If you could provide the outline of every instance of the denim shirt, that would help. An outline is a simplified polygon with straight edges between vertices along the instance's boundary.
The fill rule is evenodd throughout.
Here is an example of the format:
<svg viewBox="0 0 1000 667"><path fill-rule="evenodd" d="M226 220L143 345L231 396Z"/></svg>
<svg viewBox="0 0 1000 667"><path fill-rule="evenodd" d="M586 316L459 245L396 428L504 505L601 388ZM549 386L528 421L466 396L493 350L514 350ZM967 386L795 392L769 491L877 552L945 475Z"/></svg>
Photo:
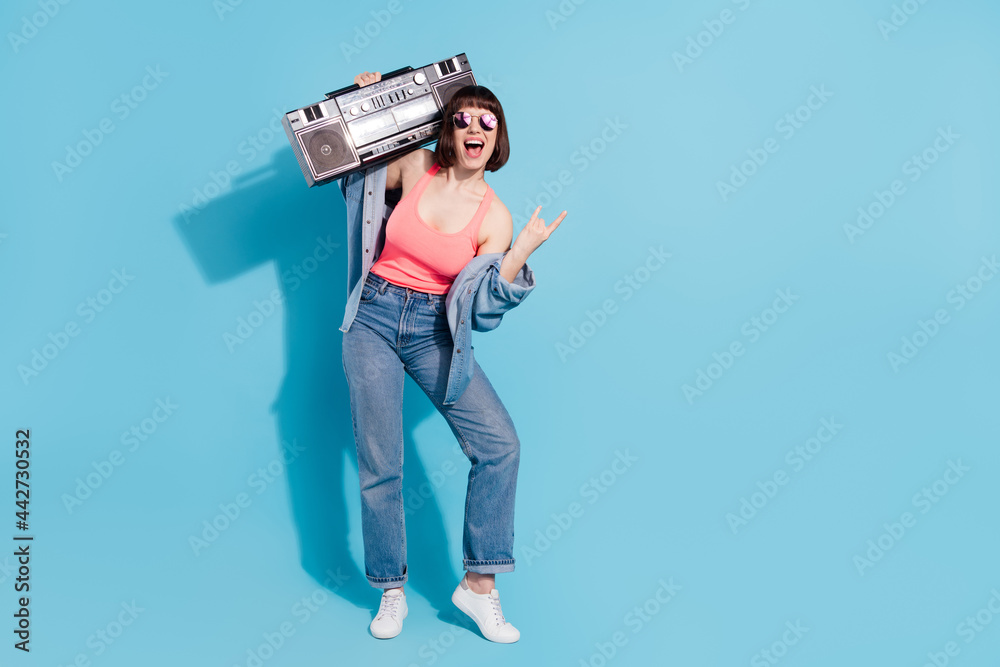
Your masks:
<svg viewBox="0 0 1000 667"><path fill-rule="evenodd" d="M446 296L446 313L454 344L443 405L454 405L469 383L474 369L474 358L470 330L489 331L498 327L504 314L522 301L535 287L534 274L526 262L511 283L500 275L500 264L508 251L485 253L470 260L455 279ZM347 333L356 315L365 281L371 267L381 253L385 242L385 225L394 207L386 198L387 165L383 163L348 175L338 180L347 207L348 277L348 297L341 331Z"/></svg>

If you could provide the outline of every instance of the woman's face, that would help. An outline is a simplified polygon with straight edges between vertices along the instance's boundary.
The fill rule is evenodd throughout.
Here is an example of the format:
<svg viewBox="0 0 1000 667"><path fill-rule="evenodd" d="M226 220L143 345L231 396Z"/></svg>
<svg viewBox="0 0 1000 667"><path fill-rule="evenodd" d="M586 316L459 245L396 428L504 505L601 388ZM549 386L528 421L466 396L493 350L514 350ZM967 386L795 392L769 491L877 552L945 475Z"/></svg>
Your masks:
<svg viewBox="0 0 1000 667"><path fill-rule="evenodd" d="M473 171L483 169L493 154L499 127L489 130L484 129L480 122L480 115L490 113L489 110L477 107L463 106L457 111L467 113L473 116L468 127L462 128L453 125L453 136L458 164L465 168Z"/></svg>

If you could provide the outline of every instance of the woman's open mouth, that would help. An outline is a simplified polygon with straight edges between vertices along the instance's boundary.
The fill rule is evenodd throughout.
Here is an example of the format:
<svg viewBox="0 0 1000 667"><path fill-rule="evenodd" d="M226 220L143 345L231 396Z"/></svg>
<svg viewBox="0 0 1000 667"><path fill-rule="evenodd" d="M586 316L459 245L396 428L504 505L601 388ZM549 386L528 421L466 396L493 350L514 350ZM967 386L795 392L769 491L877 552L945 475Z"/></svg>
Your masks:
<svg viewBox="0 0 1000 667"><path fill-rule="evenodd" d="M477 139L469 139L464 142L465 153L471 158L475 159L481 156L485 143L483 140Z"/></svg>

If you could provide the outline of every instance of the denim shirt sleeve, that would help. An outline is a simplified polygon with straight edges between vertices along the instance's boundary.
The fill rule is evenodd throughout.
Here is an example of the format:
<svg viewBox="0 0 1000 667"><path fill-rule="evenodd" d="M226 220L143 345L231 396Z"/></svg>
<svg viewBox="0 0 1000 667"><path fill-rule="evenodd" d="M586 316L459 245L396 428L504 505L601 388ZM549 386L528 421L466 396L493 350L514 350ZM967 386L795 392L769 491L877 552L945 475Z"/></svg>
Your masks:
<svg viewBox="0 0 1000 667"><path fill-rule="evenodd" d="M348 298L359 279L362 269L360 262L360 253L355 250L362 245L362 214L364 191L365 172L361 171L352 173L338 180L337 183L343 195L346 204L347 240L347 263L348 279L347 284Z"/></svg>
<svg viewBox="0 0 1000 667"><path fill-rule="evenodd" d="M474 369L474 357L471 341L471 330L488 331L498 327L504 314L520 303L535 287L534 275L526 262L512 281L507 281L500 273L500 266L506 253L485 253L472 259L457 276L446 298L446 311L454 343L446 391L443 404L450 405L456 402L470 382Z"/></svg>
<svg viewBox="0 0 1000 667"><path fill-rule="evenodd" d="M347 215L348 275L348 294L343 322L339 331L347 332L356 315L365 278L384 245L384 227L393 207L385 205L386 164L381 164L348 175L337 182L345 199Z"/></svg>
<svg viewBox="0 0 1000 667"><path fill-rule="evenodd" d="M508 281L500 273L500 268L505 251L488 267L483 281L473 295L471 314L471 328L477 331L489 331L495 329L500 325L503 315L520 303L534 289L535 283L533 272L526 262L520 269L513 282Z"/></svg>

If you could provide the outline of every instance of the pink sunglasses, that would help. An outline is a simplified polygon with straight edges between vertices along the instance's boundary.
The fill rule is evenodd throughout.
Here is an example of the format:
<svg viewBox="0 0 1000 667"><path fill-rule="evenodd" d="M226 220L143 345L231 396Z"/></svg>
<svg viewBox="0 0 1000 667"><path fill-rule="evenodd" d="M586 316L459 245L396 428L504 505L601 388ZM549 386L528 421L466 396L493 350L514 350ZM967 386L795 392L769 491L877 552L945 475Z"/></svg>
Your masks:
<svg viewBox="0 0 1000 667"><path fill-rule="evenodd" d="M455 127L464 128L469 127L473 118L479 118L479 123L481 128L486 131L492 131L498 126L498 118L493 113L486 113L479 116L475 116L465 112L457 112L452 116Z"/></svg>

